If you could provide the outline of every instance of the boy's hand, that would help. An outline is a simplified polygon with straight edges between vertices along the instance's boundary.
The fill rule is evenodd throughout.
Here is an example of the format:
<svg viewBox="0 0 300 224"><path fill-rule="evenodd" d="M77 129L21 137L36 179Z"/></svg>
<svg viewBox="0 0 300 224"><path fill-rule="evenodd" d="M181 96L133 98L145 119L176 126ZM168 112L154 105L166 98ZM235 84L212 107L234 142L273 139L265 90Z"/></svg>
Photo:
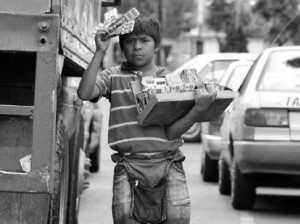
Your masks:
<svg viewBox="0 0 300 224"><path fill-rule="evenodd" d="M206 89L205 87L201 87L195 90L195 101L194 110L196 110L198 112L202 112L208 109L208 108L214 101L216 97L217 93L218 92L209 93Z"/></svg>
<svg viewBox="0 0 300 224"><path fill-rule="evenodd" d="M110 41L110 39L105 39L104 37L109 33L107 29L103 28L99 28L96 32L95 39L96 47L96 51L100 51L105 52L107 49L109 45Z"/></svg>

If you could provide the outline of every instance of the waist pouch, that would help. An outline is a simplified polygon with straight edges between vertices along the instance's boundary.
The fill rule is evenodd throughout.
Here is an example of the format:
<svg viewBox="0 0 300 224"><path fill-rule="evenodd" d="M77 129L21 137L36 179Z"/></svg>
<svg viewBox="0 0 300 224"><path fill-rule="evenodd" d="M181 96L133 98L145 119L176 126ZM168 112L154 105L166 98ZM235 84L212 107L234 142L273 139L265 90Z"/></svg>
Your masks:
<svg viewBox="0 0 300 224"><path fill-rule="evenodd" d="M151 156L127 156L123 157L118 154L114 154L112 157L115 162L120 165L123 165L126 170L131 189L131 205L130 216L141 223L154 224L160 223L167 218L167 179L170 166L175 161L184 160L184 157L181 153L174 152L170 153L161 153L161 158L155 154L154 158Z"/></svg>

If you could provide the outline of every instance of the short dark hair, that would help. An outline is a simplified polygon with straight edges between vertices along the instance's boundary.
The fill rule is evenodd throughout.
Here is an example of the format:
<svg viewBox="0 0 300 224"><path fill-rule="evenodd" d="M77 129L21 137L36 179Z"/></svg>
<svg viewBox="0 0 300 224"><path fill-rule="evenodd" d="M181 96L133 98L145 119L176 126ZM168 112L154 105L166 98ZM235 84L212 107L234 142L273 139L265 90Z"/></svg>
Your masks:
<svg viewBox="0 0 300 224"><path fill-rule="evenodd" d="M139 11L140 15L135 19L135 23L134 28L132 32L128 34L124 34L119 36L119 41L121 49L123 50L123 44L125 39L128 35L133 33L136 34L144 34L148 35L152 37L155 43L155 47L159 47L161 42L161 27L160 23L157 19L147 12L145 11Z"/></svg>

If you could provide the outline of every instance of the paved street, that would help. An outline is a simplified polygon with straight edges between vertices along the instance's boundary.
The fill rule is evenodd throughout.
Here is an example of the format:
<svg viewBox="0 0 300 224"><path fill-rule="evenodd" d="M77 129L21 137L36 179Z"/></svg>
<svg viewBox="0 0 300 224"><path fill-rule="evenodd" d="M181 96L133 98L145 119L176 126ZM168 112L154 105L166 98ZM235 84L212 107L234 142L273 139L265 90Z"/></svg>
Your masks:
<svg viewBox="0 0 300 224"><path fill-rule="evenodd" d="M242 224L274 224L278 223L298 224L300 219L300 191L275 190L267 189L260 189L259 192L264 193L264 196L258 196L254 211L239 211L233 210L230 204L230 197L219 195L216 183L205 183L201 180L199 171L200 169L200 153L199 144L194 144L186 143L183 149L186 155L186 160L184 164L187 175L188 182L192 205L191 224L197 224L201 223L208 224L227 224L231 223ZM89 177L90 187L83 194L81 200L79 224L112 224L111 207L111 190L112 186L113 164L110 160L110 148L103 148L101 162L101 170L98 174L93 174ZM271 196L274 194L278 196Z"/></svg>
<svg viewBox="0 0 300 224"><path fill-rule="evenodd" d="M230 197L219 195L217 183L206 183L202 181L200 174L200 153L201 147L200 143L185 143L182 149L186 156L184 164L188 182L192 206L191 217L191 224L280 224L284 223L289 224L299 224L300 216L300 190L274 189L267 189L265 188L257 190L258 194L256 201L255 208L251 211L238 211L231 208L230 201ZM108 147L104 136L101 151L101 167L99 173L93 174L89 177L90 187L82 194L80 209L79 224L112 224L111 205L112 192L113 162L109 159L112 152ZM106 136L105 129L102 134ZM107 125L107 119L103 125ZM109 109L106 104L105 108Z"/></svg>

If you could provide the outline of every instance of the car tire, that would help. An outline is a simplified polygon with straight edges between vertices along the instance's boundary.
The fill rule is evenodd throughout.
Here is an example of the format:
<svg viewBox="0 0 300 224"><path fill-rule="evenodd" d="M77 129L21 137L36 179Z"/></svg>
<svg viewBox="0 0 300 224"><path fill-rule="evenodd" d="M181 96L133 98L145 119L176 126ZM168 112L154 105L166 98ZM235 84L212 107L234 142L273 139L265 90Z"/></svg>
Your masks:
<svg viewBox="0 0 300 224"><path fill-rule="evenodd" d="M231 193L231 188L230 175L230 171L228 166L225 161L223 157L220 157L219 161L218 162L218 167L219 175L218 182L219 190L220 194L225 195L230 195Z"/></svg>
<svg viewBox="0 0 300 224"><path fill-rule="evenodd" d="M255 193L256 189L255 188L254 179L253 175L245 174L241 174L240 170L235 161L233 161L231 172L231 187L232 185L231 194L231 202L232 206L234 209L243 210L249 210L253 208L255 203Z"/></svg>
<svg viewBox="0 0 300 224"><path fill-rule="evenodd" d="M214 182L218 180L218 162L214 160L210 159L210 158L207 153L203 150L202 154L201 169L201 173L203 181L208 182Z"/></svg>

